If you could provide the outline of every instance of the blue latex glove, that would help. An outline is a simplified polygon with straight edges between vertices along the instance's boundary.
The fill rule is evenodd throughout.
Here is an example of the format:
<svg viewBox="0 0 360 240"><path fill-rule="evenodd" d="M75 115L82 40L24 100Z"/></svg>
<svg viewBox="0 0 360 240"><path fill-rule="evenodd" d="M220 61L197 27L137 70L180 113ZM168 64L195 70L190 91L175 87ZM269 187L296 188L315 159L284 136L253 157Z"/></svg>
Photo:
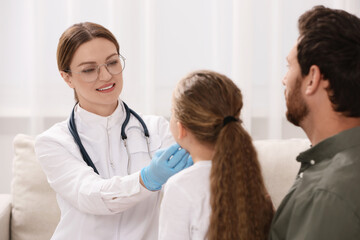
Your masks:
<svg viewBox="0 0 360 240"><path fill-rule="evenodd" d="M162 186L171 176L180 171L192 165L193 163L192 159L188 153L177 144L175 144L166 149L161 149L156 152L153 157L149 165L145 167L141 170L141 177L144 184L146 188L153 191L156 190L160 190Z"/></svg>

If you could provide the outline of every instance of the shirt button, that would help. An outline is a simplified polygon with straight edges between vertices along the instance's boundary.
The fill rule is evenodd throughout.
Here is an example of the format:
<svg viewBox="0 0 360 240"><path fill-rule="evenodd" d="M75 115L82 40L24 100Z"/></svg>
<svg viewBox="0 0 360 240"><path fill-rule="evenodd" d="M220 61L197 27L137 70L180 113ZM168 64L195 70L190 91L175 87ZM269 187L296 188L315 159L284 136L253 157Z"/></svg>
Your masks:
<svg viewBox="0 0 360 240"><path fill-rule="evenodd" d="M310 160L310 164L313 165L315 164L315 160Z"/></svg>
<svg viewBox="0 0 360 240"><path fill-rule="evenodd" d="M303 178L303 173L302 171L299 175L300 178Z"/></svg>

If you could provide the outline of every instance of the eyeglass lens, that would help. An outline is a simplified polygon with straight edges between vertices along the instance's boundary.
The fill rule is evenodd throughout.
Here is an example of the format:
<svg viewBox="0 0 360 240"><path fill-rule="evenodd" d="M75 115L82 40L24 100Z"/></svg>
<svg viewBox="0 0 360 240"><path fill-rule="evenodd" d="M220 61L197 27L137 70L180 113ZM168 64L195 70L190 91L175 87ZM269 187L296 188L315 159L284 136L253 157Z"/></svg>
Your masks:
<svg viewBox="0 0 360 240"><path fill-rule="evenodd" d="M119 55L112 58L107 61L107 63L100 65L85 65L81 71L80 72L81 76L84 81L91 82L95 81L98 77L100 70L100 69L103 65L111 75L115 75L120 74L123 70L125 66L125 62L123 57Z"/></svg>

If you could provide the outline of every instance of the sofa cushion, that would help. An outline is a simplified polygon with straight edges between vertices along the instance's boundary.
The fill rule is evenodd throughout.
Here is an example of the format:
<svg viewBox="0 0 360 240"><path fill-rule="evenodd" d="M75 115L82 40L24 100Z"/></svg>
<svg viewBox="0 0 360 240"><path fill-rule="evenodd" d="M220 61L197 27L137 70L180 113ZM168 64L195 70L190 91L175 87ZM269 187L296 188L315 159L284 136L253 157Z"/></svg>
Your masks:
<svg viewBox="0 0 360 240"><path fill-rule="evenodd" d="M310 143L308 139L287 139L285 140L260 140L254 141L254 145L258 153L259 162L260 162L265 183L274 205L276 209L292 185L300 168L300 164L296 160L297 155L310 147Z"/></svg>
<svg viewBox="0 0 360 240"><path fill-rule="evenodd" d="M0 194L0 239L3 240L9 240L10 238L10 225L11 205L11 198L10 194Z"/></svg>
<svg viewBox="0 0 360 240"><path fill-rule="evenodd" d="M11 229L11 240L49 240L51 237L60 218L60 212L57 203L54 191L50 187L42 170L35 156L34 147L34 139L28 135L18 134L14 139L14 152L15 154L13 164L13 176L11 189L12 193L12 206Z"/></svg>

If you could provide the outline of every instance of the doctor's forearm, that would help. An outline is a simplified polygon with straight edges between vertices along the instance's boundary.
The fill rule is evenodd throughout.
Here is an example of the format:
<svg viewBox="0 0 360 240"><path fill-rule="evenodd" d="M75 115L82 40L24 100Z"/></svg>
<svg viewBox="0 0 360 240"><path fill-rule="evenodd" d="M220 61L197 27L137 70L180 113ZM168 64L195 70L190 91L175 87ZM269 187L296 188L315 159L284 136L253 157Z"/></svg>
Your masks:
<svg viewBox="0 0 360 240"><path fill-rule="evenodd" d="M151 195L158 193L150 191L141 184L141 179L138 172L124 177L117 176L112 178L105 182L101 189L101 197L103 201L108 208L112 212L122 212L130 208L143 201Z"/></svg>

